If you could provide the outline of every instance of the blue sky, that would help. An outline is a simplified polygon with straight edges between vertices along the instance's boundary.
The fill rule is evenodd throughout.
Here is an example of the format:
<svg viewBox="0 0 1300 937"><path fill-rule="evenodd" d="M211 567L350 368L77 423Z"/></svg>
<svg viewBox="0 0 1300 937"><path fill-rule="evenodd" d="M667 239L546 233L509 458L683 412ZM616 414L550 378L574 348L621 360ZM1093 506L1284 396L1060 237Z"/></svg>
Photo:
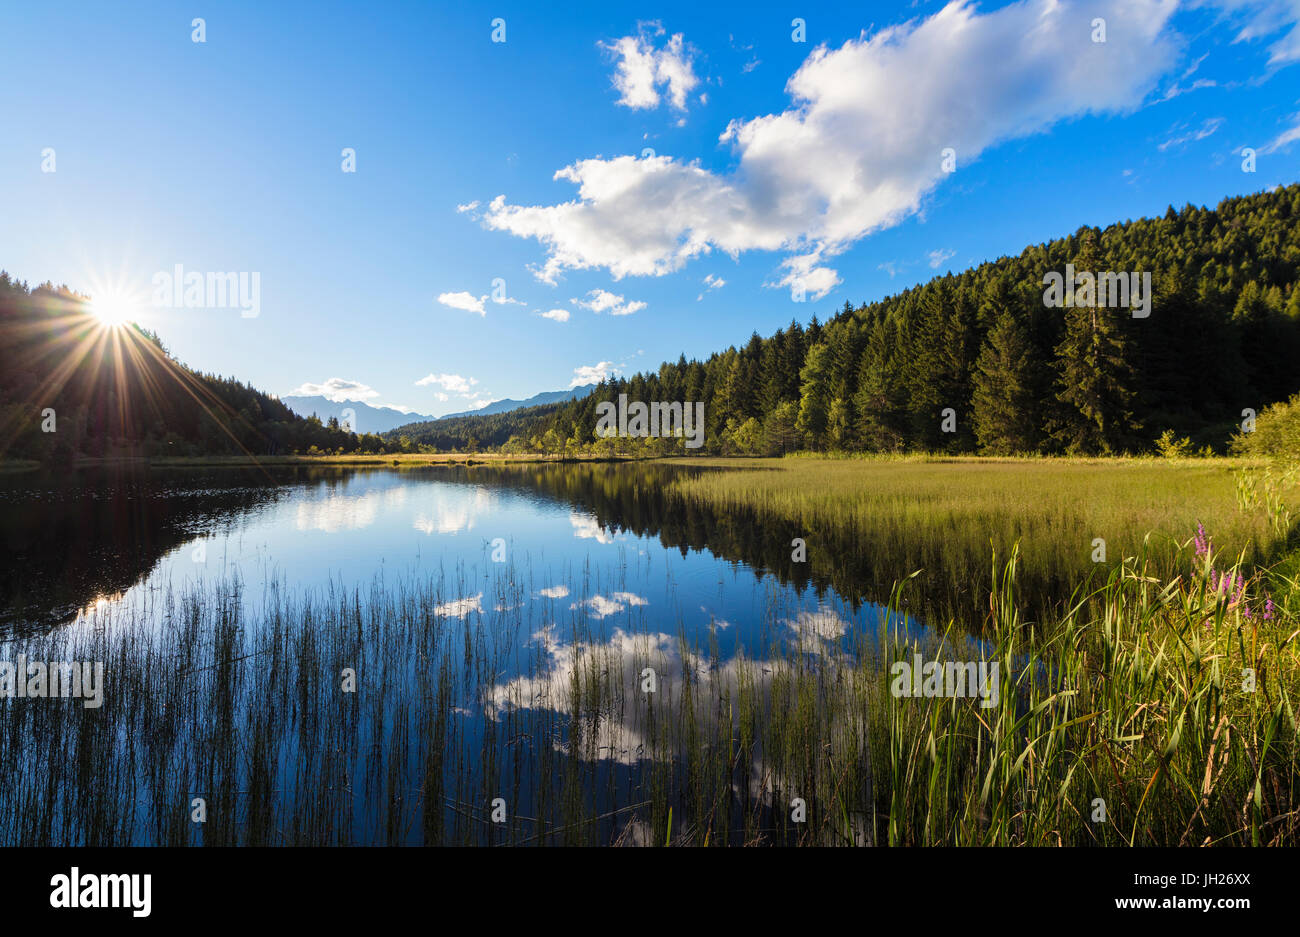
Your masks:
<svg viewBox="0 0 1300 937"><path fill-rule="evenodd" d="M613 370L628 374L682 354L700 357L789 323L883 296L1088 225L1162 213L1168 204L1209 203L1300 179L1300 4L1293 0L1183 4L1137 0L1050 3L978 4L536 4L6 4L0 15L0 266L33 284L47 279L123 303L191 367L238 377L279 395L307 391L436 414L564 387ZM260 311L156 306L152 278L179 265L186 271L258 273ZM1243 172L1243 146L1256 150L1255 172ZM355 172L343 172L343 148L355 150ZM193 42L193 17L204 18L204 42ZM1106 42L1094 42L1096 17L1105 18ZM944 172L943 150L953 148L956 171ZM493 42L495 19L505 20L504 42Z"/></svg>

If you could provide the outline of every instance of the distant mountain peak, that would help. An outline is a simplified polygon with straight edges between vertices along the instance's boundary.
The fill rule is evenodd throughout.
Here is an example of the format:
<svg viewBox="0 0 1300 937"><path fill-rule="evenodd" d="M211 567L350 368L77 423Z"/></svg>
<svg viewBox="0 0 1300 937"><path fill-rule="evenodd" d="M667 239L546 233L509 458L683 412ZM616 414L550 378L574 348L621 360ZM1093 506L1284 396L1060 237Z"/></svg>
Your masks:
<svg viewBox="0 0 1300 937"><path fill-rule="evenodd" d="M322 396L298 396L290 395L280 398L281 402L302 417L309 417L314 414L323 422L328 422L330 418L336 418L342 423L346 420L350 422L353 431L361 434L370 433L378 434L412 421L433 419L433 417L414 413L405 413L390 407L372 406L360 401L334 401Z"/></svg>
<svg viewBox="0 0 1300 937"><path fill-rule="evenodd" d="M468 416L480 416L508 412L513 410L537 406L584 397L591 393L597 385L593 383L561 391L543 392L523 400L507 398L492 402L479 409L446 414L436 419L447 419ZM414 419L409 419L405 422L419 422Z"/></svg>
<svg viewBox="0 0 1300 937"><path fill-rule="evenodd" d="M513 410L569 400L585 396L595 388L595 383L562 391L542 392L524 400L506 399L494 401L479 409L447 414L439 417L412 412L403 412L390 407L370 405L360 401L334 401L322 396L287 396L280 398L281 402L302 417L317 416L324 423L332 417L342 422L350 420L354 432L380 434L404 425L467 416L478 416L509 412Z"/></svg>

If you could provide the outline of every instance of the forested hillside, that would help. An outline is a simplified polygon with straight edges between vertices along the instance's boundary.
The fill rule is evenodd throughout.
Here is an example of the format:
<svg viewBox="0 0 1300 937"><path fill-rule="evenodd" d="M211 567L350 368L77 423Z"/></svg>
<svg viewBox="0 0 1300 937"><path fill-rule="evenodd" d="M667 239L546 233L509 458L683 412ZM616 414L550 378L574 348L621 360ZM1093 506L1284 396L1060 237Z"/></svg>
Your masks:
<svg viewBox="0 0 1300 937"><path fill-rule="evenodd" d="M563 403L550 403L501 413L449 416L434 420L411 423L394 429L385 435L389 442L406 451L425 448L440 452L456 450L473 452L488 449L506 448L511 451L522 451L517 441L539 423L557 412ZM516 444L506 446L513 437Z"/></svg>
<svg viewBox="0 0 1300 937"><path fill-rule="evenodd" d="M626 393L631 401L705 401L707 428L703 452L774 453L795 449L1098 454L1147 451L1165 430L1223 452L1246 407L1258 411L1300 389L1300 184L1268 192L1225 200L1216 208L1170 208L1164 216L1090 228L955 275L948 275L855 310L849 304L828 323L792 324L766 339L754 333L747 342L701 360L662 364L658 371L603 383L591 395L540 418L507 446L550 451L592 447L597 404ZM1064 271L1068 261L1077 271L1150 272L1153 297L1148 316L1136 319L1129 308L1050 308L1044 304L1044 275ZM678 450L680 441L618 439L598 445L615 451Z"/></svg>
<svg viewBox="0 0 1300 937"><path fill-rule="evenodd" d="M0 271L0 447L0 457L66 461L78 456L178 456L220 454L285 454L311 451L384 451L385 443L378 436L360 437L313 419L301 419L278 400L234 379L194 372L170 358L156 335L131 325L106 326L88 312L87 297L48 283L31 289Z"/></svg>

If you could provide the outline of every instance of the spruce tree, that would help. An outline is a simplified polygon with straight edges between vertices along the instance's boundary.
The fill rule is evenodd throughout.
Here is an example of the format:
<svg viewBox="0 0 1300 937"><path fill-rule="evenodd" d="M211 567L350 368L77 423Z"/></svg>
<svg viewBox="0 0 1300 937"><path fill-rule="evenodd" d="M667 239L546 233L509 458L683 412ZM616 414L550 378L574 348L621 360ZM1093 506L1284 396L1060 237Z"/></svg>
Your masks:
<svg viewBox="0 0 1300 937"><path fill-rule="evenodd" d="M899 448L903 440L902 428L905 418L903 403L904 390L895 363L896 328L889 322L881 318L872 328L859 365L856 395L853 400L853 409L857 415L856 431L858 442L863 448L874 451L885 451Z"/></svg>
<svg viewBox="0 0 1300 937"><path fill-rule="evenodd" d="M981 452L1002 455L1034 451L1039 444L1037 401L1037 365L1027 330L1016 314L1005 310L995 322L976 361L973 380L972 417L976 436Z"/></svg>
<svg viewBox="0 0 1300 937"><path fill-rule="evenodd" d="M819 448L824 444L829 417L830 399L828 385L829 350L825 343L816 343L811 346L807 354L804 365L800 372L800 400L797 421L798 430L804 434L806 442L811 448Z"/></svg>
<svg viewBox="0 0 1300 937"><path fill-rule="evenodd" d="M1132 350L1120 318L1130 316L1130 310L1075 303L1066 308L1065 334L1056 350L1059 377L1056 398L1063 405L1053 434L1070 453L1113 454L1126 448L1137 425L1132 412L1135 378L1132 362ZM1089 230L1084 236L1075 264L1079 272L1098 273L1103 263L1093 232Z"/></svg>

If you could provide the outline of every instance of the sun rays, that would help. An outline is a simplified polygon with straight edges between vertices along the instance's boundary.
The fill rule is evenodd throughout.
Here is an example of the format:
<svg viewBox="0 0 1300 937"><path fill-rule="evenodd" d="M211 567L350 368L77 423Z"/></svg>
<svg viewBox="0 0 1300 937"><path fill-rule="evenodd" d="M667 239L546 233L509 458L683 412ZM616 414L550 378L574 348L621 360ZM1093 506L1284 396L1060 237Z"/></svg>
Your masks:
<svg viewBox="0 0 1300 937"><path fill-rule="evenodd" d="M129 301L120 296L110 294L100 298L93 299L89 305L89 310L101 326L112 328L120 327L132 321L134 311Z"/></svg>
<svg viewBox="0 0 1300 937"><path fill-rule="evenodd" d="M248 419L222 400L200 376L170 358L140 321L153 312L147 296L117 283L94 282L89 296L64 289L38 289L25 299L7 331L14 360L23 360L39 377L23 394L23 399L0 415L0 453L4 453L29 426L33 415L55 410L61 422L66 416L93 423L104 438L124 440L138 435L142 427L159 426L174 412L177 399L189 398L220 435L229 439L237 451L252 456L239 437L249 427Z"/></svg>
<svg viewBox="0 0 1300 937"><path fill-rule="evenodd" d="M126 280L124 276L106 278L91 274L89 279L91 287L89 299L85 309L93 318L94 322L106 329L117 329L128 324L138 324L148 319L152 310L148 295Z"/></svg>

